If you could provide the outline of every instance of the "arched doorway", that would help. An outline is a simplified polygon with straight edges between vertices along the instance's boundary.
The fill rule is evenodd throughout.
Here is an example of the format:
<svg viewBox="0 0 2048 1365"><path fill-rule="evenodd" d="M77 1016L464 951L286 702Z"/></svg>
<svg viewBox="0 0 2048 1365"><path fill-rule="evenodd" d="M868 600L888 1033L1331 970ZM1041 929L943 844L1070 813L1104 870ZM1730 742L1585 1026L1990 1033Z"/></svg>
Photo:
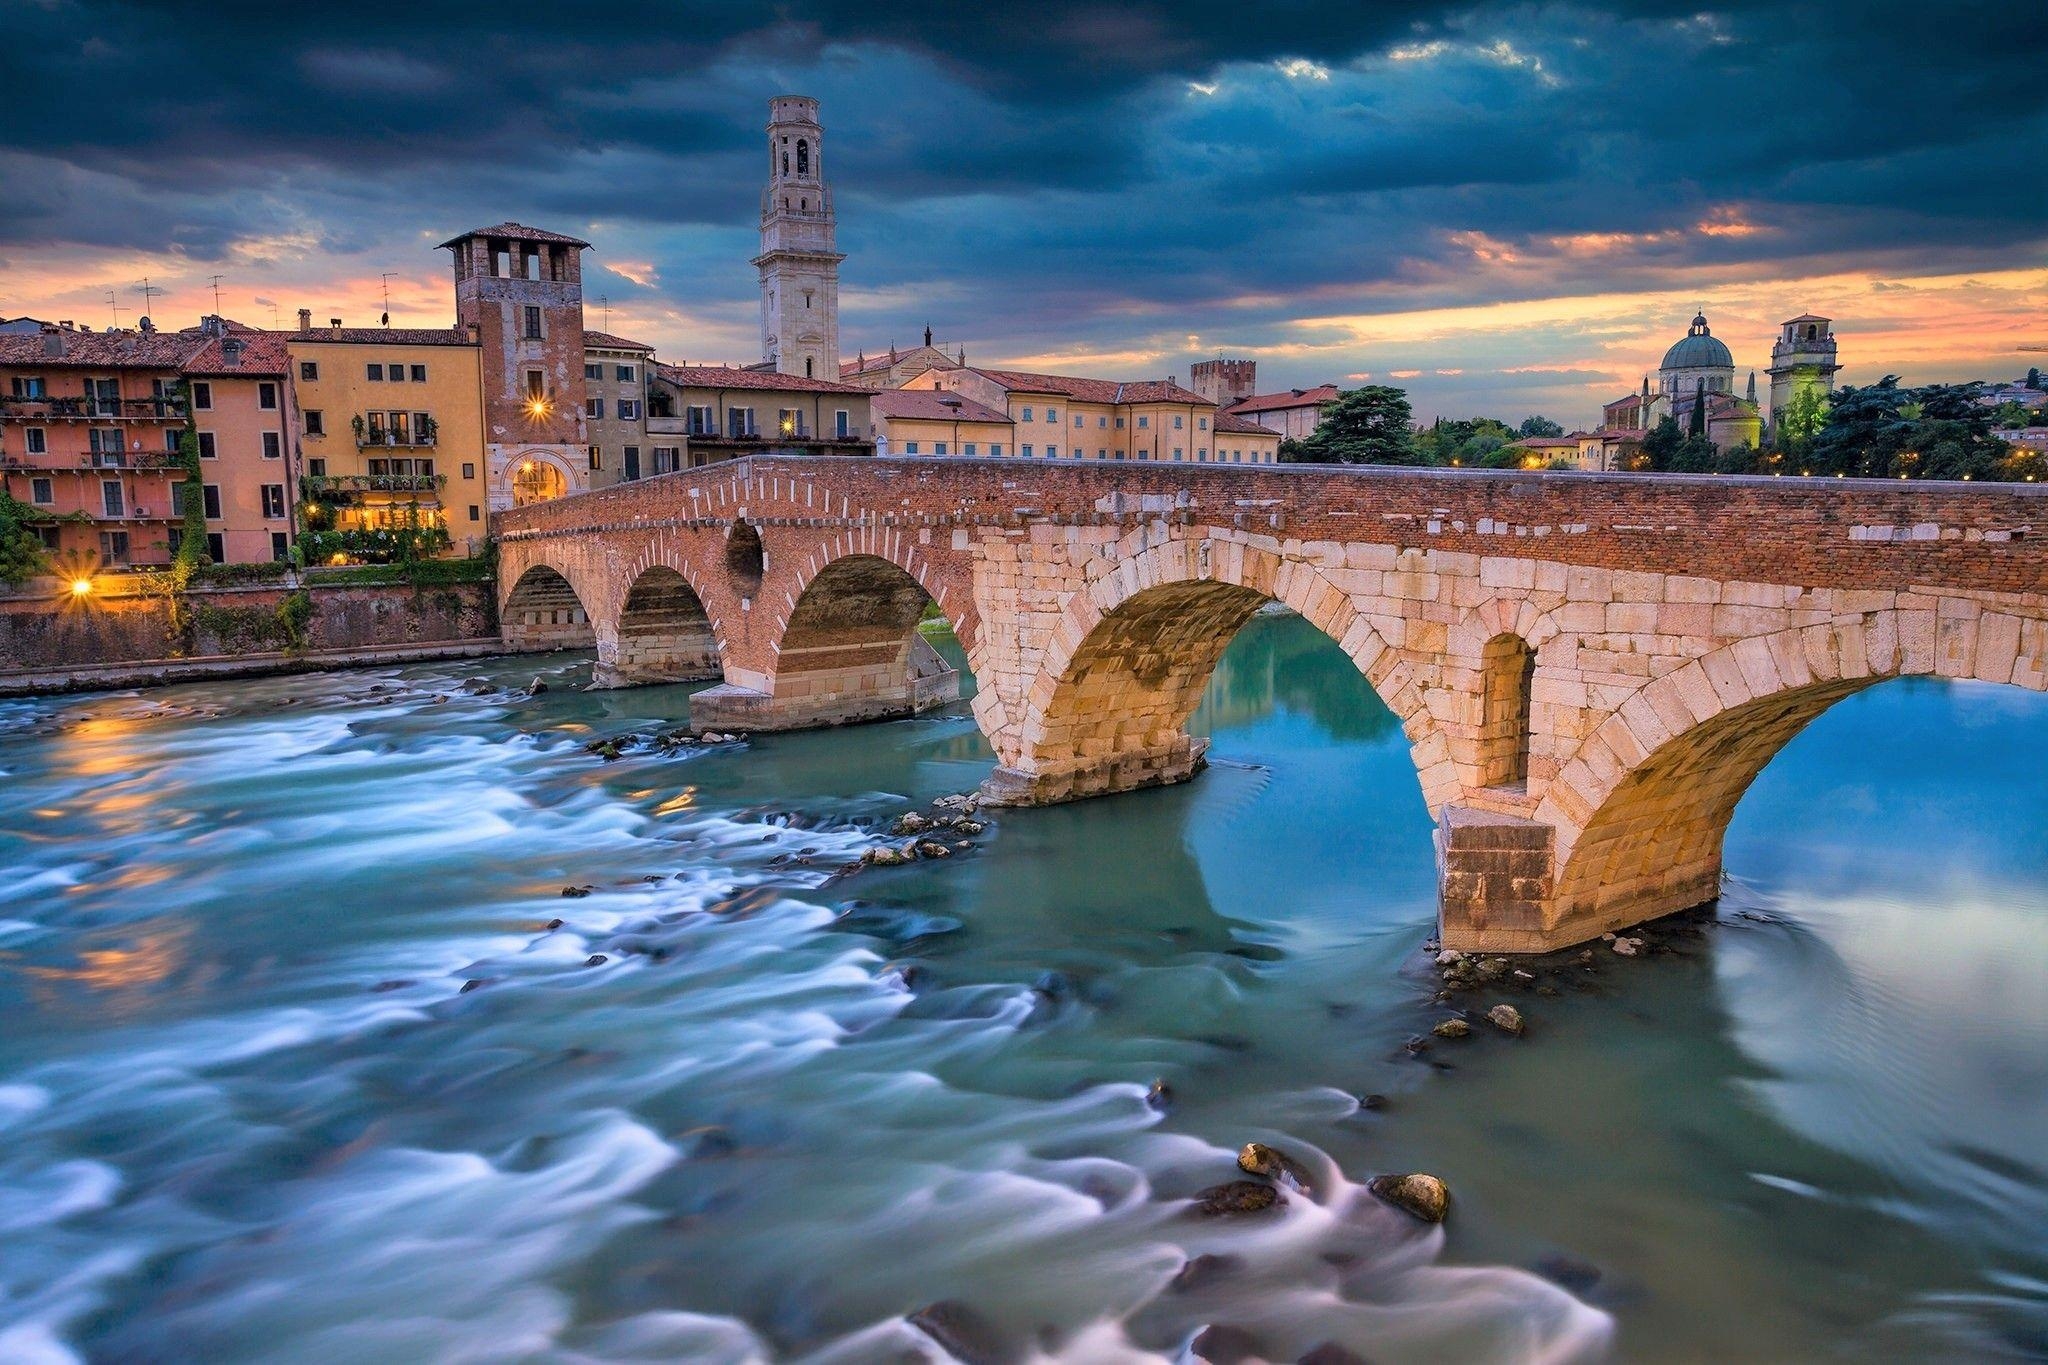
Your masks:
<svg viewBox="0 0 2048 1365"><path fill-rule="evenodd" d="M514 506L525 506L562 497L569 492L567 477L551 460L535 455L527 455L519 459L512 469L512 489Z"/></svg>

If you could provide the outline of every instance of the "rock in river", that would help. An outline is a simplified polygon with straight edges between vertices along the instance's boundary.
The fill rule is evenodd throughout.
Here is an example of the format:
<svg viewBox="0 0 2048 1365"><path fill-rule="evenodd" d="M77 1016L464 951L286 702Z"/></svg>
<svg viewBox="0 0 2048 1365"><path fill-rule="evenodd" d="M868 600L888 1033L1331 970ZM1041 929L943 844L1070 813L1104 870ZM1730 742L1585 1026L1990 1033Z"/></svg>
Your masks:
<svg viewBox="0 0 2048 1365"><path fill-rule="evenodd" d="M1250 1141L1241 1149L1237 1158L1240 1169L1250 1174L1288 1185L1304 1195L1312 1194L1312 1182L1305 1166L1293 1157L1265 1144Z"/></svg>
<svg viewBox="0 0 2048 1365"><path fill-rule="evenodd" d="M1196 1212L1209 1217L1258 1213L1284 1205L1285 1200L1280 1191L1270 1184L1249 1180L1237 1180L1207 1188L1196 1194Z"/></svg>
<svg viewBox="0 0 2048 1365"><path fill-rule="evenodd" d="M1441 1038L1452 1039L1465 1038L1471 1034L1471 1026L1465 1019L1452 1017L1442 1020L1432 1029L1434 1035Z"/></svg>
<svg viewBox="0 0 2048 1365"><path fill-rule="evenodd" d="M1487 1019L1497 1028L1511 1036L1519 1036L1523 1033L1525 1025L1522 1015L1514 1006L1506 1004L1497 1004L1487 1011Z"/></svg>
<svg viewBox="0 0 2048 1365"><path fill-rule="evenodd" d="M1449 1198L1446 1186L1436 1177L1422 1173L1388 1174L1374 1177L1367 1186L1374 1195L1426 1222L1441 1223L1447 1214Z"/></svg>

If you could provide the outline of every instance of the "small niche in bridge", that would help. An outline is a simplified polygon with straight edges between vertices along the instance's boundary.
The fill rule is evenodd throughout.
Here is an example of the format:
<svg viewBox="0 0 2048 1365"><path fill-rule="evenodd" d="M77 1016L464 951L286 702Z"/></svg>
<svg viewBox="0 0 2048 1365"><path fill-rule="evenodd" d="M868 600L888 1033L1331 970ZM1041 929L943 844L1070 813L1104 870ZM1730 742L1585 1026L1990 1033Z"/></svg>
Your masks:
<svg viewBox="0 0 2048 1365"><path fill-rule="evenodd" d="M1483 650L1483 712L1479 755L1482 784L1489 787L1517 787L1527 784L1530 745L1531 695L1535 665L1534 650L1519 636L1503 633L1488 641Z"/></svg>
<svg viewBox="0 0 2048 1365"><path fill-rule="evenodd" d="M762 584L765 568L765 553L759 531L743 519L735 522L728 532L726 548L726 565L741 596L751 597Z"/></svg>

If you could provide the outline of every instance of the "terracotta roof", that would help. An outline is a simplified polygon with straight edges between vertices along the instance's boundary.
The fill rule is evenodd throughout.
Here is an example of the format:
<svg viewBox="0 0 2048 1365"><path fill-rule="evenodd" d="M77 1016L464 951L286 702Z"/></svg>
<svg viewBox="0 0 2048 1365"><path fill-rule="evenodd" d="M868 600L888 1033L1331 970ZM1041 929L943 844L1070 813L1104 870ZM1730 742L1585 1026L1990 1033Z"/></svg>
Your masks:
<svg viewBox="0 0 2048 1365"><path fill-rule="evenodd" d="M583 334L585 348L595 347L603 349L631 350L652 353L656 348L651 345L624 338L617 335L601 331L586 329Z"/></svg>
<svg viewBox="0 0 2048 1365"><path fill-rule="evenodd" d="M219 329L229 333L262 333L264 329L245 324L233 319L219 318ZM192 336L211 335L207 325L208 319L203 319L200 324L180 329L182 335Z"/></svg>
<svg viewBox="0 0 2048 1365"><path fill-rule="evenodd" d="M465 328L342 328L314 327L308 330L276 333L291 342L309 343L334 342L349 344L440 345L457 346L476 345Z"/></svg>
<svg viewBox="0 0 2048 1365"><path fill-rule="evenodd" d="M470 230L439 245L443 248L451 248L471 237L485 237L572 245L581 248L588 248L591 244L574 237L508 221L497 225Z"/></svg>
<svg viewBox="0 0 2048 1365"><path fill-rule="evenodd" d="M971 421L1010 424L1013 420L1007 415L951 391L890 389L874 392L871 406L875 413L891 418Z"/></svg>
<svg viewBox="0 0 2048 1365"><path fill-rule="evenodd" d="M1171 402L1214 407L1208 399L1169 381L1159 380L1126 382L977 367L966 367L1008 390L1062 395L1079 401L1116 404Z"/></svg>
<svg viewBox="0 0 2048 1365"><path fill-rule="evenodd" d="M1577 449L1578 439L1569 437L1529 437L1510 443L1510 448L1534 450L1549 449Z"/></svg>
<svg viewBox="0 0 2048 1365"><path fill-rule="evenodd" d="M40 369L55 368L140 368L177 370L196 347L192 338L174 333L143 333L131 331L95 332L62 330L63 355L54 356L47 353L44 333L0 334L0 365Z"/></svg>
<svg viewBox="0 0 2048 1365"><path fill-rule="evenodd" d="M655 366L656 375L680 387L745 389L812 392L872 396L870 390L773 371L746 369L729 366L680 366L661 364Z"/></svg>
<svg viewBox="0 0 2048 1365"><path fill-rule="evenodd" d="M841 378L885 370L894 365L927 353L939 356L943 364L928 366L933 368L960 369L959 362L938 347L920 344L897 352L881 351L863 361L858 355L855 359L842 361L839 366Z"/></svg>
<svg viewBox="0 0 2048 1365"><path fill-rule="evenodd" d="M229 337L210 338L185 363L185 372L196 375L221 376L249 375L263 377L280 376L286 373L289 360L286 337L281 333L245 331L231 332ZM231 364L227 360L225 343L231 340L241 345L239 363Z"/></svg>
<svg viewBox="0 0 2048 1365"><path fill-rule="evenodd" d="M1214 419L1214 430L1218 432L1280 436L1279 432L1262 426L1248 419L1231 412L1219 412Z"/></svg>
<svg viewBox="0 0 2048 1365"><path fill-rule="evenodd" d="M1342 391L1331 383L1307 389L1294 389L1279 393L1251 396L1229 405L1226 411L1241 414L1245 413L1281 410L1330 402L1341 396Z"/></svg>

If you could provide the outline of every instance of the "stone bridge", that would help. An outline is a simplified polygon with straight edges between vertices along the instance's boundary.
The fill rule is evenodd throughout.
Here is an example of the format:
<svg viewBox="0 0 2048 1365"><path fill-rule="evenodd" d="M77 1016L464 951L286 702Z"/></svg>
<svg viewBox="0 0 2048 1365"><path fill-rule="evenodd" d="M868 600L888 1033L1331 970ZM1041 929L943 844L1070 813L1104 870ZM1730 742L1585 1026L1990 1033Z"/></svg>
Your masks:
<svg viewBox="0 0 2048 1365"><path fill-rule="evenodd" d="M2048 689L2048 488L2021 485L988 460L753 458L518 509L497 518L503 633L516 647L595 646L598 686L719 678L691 702L697 728L791 728L906 715L955 697L957 680L915 630L930 602L953 624L976 680L973 711L999 762L984 791L1006 804L1057 802L1184 780L1201 768L1203 744L1184 729L1225 646L1262 603L1284 602L1335 640L1402 723L1437 836L1444 943L1467 949L1539 952L1715 898L1724 830L1741 795L1771 757L1825 707L1884 678L1921 675Z"/></svg>

